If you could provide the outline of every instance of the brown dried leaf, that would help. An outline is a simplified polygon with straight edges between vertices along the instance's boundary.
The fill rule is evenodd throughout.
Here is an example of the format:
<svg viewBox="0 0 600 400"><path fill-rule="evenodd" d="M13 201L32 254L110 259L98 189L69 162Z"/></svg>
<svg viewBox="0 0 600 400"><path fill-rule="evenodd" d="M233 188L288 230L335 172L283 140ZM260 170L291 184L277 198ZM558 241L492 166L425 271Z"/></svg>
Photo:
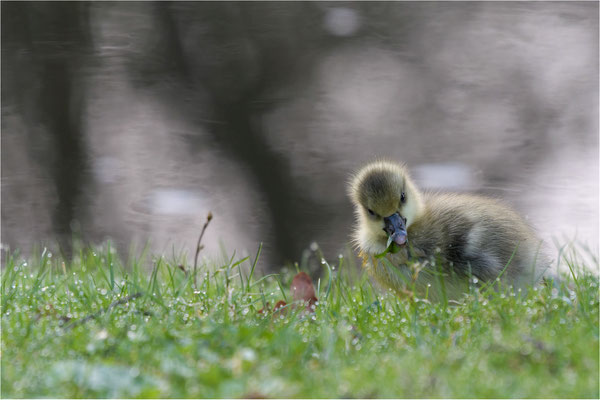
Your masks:
<svg viewBox="0 0 600 400"><path fill-rule="evenodd" d="M281 300L279 300L275 305L273 309L271 310L270 304L268 301L265 306L265 307L257 311L258 314L267 314L272 312L274 315L278 315L286 311L284 307L288 305L285 301Z"/></svg>
<svg viewBox="0 0 600 400"><path fill-rule="evenodd" d="M262 314L266 312L269 312L270 310L270 306L269 302L266 302L265 307L257 311L258 314Z"/></svg>
<svg viewBox="0 0 600 400"><path fill-rule="evenodd" d="M285 311L284 307L288 305L287 304L285 301L281 300L276 303L274 308L273 311L274 313L278 313L279 314Z"/></svg>
<svg viewBox="0 0 600 400"><path fill-rule="evenodd" d="M316 296L314 287L311 278L304 272L300 272L293 278L291 286L291 290L294 302L303 302L307 304L307 309L312 311L314 309L312 307L315 303L318 300Z"/></svg>

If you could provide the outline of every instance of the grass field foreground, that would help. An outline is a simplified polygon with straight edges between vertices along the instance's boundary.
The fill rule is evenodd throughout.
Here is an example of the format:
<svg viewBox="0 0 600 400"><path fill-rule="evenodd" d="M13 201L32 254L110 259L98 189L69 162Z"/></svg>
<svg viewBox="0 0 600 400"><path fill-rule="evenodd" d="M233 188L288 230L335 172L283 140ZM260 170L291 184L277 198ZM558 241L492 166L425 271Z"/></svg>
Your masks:
<svg viewBox="0 0 600 400"><path fill-rule="evenodd" d="M576 272L555 285L514 292L500 290L491 294L473 288L460 303L431 303L422 299L401 298L379 291L364 274L340 257L334 263L323 260L323 275L315 284L318 301L313 312L293 305L289 285L297 271L292 268L276 275L255 276L256 257L238 259L234 256L222 265L200 264L194 280L193 268L181 260L152 259L152 272L143 271L143 259L130 260L123 264L111 247L82 250L70 261L61 260L44 250L39 257L25 261L14 254L7 257L2 273L1 320L1 397L180 397L328 397L438 397L599 398L599 279L580 265L574 254L569 264ZM275 312L268 310L281 299L289 305Z"/></svg>

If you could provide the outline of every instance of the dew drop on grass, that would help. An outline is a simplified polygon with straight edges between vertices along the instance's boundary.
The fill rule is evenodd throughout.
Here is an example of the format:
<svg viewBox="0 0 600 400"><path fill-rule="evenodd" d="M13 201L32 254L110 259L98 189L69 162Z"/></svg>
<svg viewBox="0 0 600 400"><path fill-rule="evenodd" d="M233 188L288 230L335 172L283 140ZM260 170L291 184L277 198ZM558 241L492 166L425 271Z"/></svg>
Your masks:
<svg viewBox="0 0 600 400"><path fill-rule="evenodd" d="M94 352L96 348L94 344L94 343L91 342L86 345L86 350L88 353L92 353Z"/></svg>
<svg viewBox="0 0 600 400"><path fill-rule="evenodd" d="M571 300L575 300L576 298L576 293L573 291L571 291L569 296Z"/></svg>

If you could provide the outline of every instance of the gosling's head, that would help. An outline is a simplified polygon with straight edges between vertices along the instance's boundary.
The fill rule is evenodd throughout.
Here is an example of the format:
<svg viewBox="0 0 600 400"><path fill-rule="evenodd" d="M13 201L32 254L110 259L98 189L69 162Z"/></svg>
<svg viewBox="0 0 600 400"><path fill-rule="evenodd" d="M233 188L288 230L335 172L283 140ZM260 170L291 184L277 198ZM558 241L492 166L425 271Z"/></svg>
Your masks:
<svg viewBox="0 0 600 400"><path fill-rule="evenodd" d="M389 238L399 245L404 246L409 240L407 229L415 220L423 207L420 193L410 178L406 169L403 165L388 161L376 161L366 165L358 171L352 179L349 186L349 193L355 208L358 224L354 239L358 246L363 250L369 253L376 254L385 250Z"/></svg>

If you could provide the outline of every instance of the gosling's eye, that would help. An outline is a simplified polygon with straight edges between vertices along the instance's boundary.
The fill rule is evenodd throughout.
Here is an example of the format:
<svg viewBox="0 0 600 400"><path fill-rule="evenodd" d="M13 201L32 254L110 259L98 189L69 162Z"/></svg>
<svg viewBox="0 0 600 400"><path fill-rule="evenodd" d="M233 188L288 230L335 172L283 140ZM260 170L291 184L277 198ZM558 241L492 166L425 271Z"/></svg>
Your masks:
<svg viewBox="0 0 600 400"><path fill-rule="evenodd" d="M406 200L406 197L404 192L402 192L401 195L401 201L403 204Z"/></svg>
<svg viewBox="0 0 600 400"><path fill-rule="evenodd" d="M367 209L368 213L372 216L375 216L375 212L370 209Z"/></svg>

